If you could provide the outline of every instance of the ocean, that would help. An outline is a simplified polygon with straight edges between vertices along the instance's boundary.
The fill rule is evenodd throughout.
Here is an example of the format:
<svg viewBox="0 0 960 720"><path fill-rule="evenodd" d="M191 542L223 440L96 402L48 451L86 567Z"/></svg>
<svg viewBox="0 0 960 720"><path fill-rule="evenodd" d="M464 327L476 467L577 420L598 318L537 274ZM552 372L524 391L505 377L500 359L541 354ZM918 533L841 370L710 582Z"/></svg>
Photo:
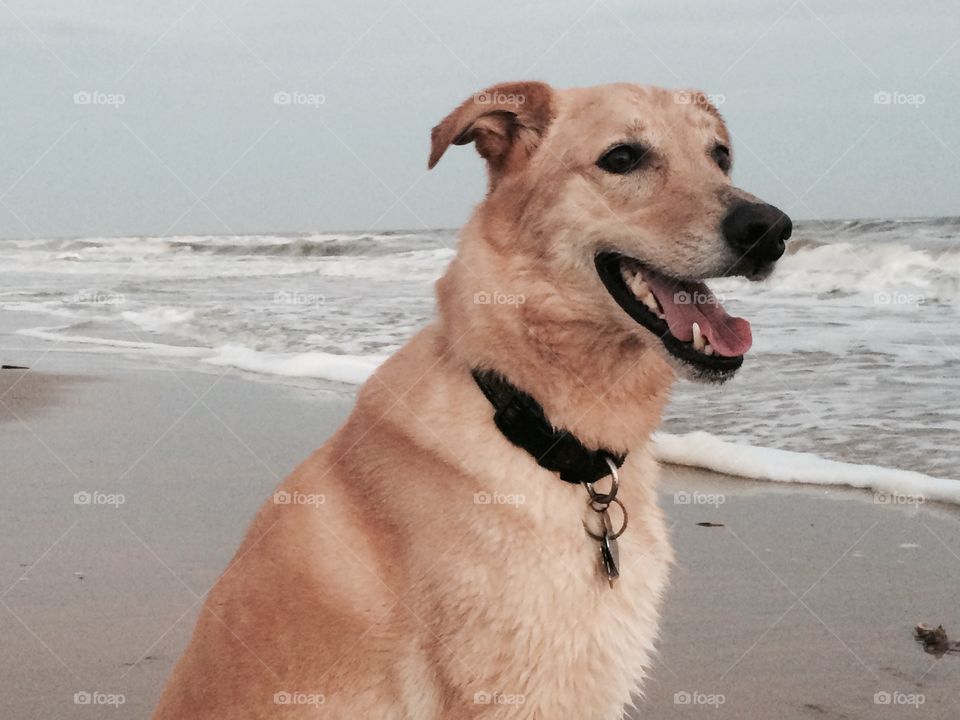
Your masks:
<svg viewBox="0 0 960 720"><path fill-rule="evenodd" d="M34 320L17 332L83 352L110 352L214 372L230 367L280 382L314 383L332 387L356 385L434 315L433 284L454 254L456 231L439 230L410 232L3 240L0 310L15 324L17 316ZM755 344L738 376L721 387L678 382L661 429L673 435L704 431L742 445L815 454L823 458L913 471L942 478L960 478L960 407L960 218L800 222L775 274L762 284L727 278L709 283L731 313L751 320ZM36 326L37 314L50 319Z"/></svg>

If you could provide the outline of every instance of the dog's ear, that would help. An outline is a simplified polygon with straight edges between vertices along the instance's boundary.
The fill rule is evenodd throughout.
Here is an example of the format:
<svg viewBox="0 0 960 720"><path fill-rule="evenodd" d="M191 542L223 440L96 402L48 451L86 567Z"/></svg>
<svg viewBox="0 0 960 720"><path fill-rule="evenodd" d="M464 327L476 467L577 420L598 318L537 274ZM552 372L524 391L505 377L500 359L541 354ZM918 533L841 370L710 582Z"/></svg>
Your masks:
<svg viewBox="0 0 960 720"><path fill-rule="evenodd" d="M553 89L543 82L515 82L496 85L470 97L433 128L431 152L428 164L429 170L435 166L451 143L459 145L475 142L478 153L488 162L491 189L501 176L521 166L536 147L554 116Z"/></svg>

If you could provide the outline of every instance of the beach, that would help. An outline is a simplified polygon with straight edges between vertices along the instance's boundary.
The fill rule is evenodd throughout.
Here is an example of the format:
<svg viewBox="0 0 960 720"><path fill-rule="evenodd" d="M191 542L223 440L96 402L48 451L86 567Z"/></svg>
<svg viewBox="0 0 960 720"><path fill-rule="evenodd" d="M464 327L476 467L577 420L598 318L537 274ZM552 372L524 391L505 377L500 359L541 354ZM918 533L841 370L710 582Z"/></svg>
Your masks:
<svg viewBox="0 0 960 720"><path fill-rule="evenodd" d="M0 456L2 460L0 539L0 629L4 638L0 675L5 718L147 718L194 624L202 598L230 560L254 513L283 476L326 439L350 410L355 386L266 381L231 367L185 368L162 355L109 353L23 336L7 326L1 334L3 363L29 366L31 370L0 370ZM665 603L659 654L633 718L955 718L960 676L960 656L927 654L912 637L915 623L940 624L959 638L960 514L954 505L926 502L902 503L869 491L832 486L777 484L726 477L699 469L664 465L660 495L678 557ZM20 328L32 319L17 316Z"/></svg>

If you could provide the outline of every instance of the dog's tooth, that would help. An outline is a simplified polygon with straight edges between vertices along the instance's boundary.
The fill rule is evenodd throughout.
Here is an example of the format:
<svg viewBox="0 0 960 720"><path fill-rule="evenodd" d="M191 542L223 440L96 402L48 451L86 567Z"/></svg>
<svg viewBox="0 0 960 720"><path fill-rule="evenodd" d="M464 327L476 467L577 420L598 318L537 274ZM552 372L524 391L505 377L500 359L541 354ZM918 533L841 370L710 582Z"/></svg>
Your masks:
<svg viewBox="0 0 960 720"><path fill-rule="evenodd" d="M693 342L693 346L697 351L704 351L705 343L699 324L695 322L692 324Z"/></svg>
<svg viewBox="0 0 960 720"><path fill-rule="evenodd" d="M650 291L648 286L639 273L637 273L629 280L629 286L635 297L642 298L646 296Z"/></svg>
<svg viewBox="0 0 960 720"><path fill-rule="evenodd" d="M658 311L658 306L657 301L654 296L652 292L648 291L644 297L643 296L642 301L652 312L657 313Z"/></svg>
<svg viewBox="0 0 960 720"><path fill-rule="evenodd" d="M712 356L714 354L714 350L712 346L707 343L703 349L703 353L708 356Z"/></svg>

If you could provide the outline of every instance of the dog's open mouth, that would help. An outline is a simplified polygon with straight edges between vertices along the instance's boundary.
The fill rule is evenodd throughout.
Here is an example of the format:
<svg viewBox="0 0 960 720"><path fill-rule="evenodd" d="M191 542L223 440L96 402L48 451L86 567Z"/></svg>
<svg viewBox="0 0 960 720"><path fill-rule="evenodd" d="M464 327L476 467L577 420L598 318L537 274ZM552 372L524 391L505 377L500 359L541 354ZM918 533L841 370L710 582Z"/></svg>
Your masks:
<svg viewBox="0 0 960 720"><path fill-rule="evenodd" d="M738 369L752 342L751 327L747 320L729 315L704 282L682 280L667 276L632 258L613 252L601 252L596 255L595 262L599 276L610 295L630 317L657 336L670 354L683 361L711 374L726 375Z"/></svg>

